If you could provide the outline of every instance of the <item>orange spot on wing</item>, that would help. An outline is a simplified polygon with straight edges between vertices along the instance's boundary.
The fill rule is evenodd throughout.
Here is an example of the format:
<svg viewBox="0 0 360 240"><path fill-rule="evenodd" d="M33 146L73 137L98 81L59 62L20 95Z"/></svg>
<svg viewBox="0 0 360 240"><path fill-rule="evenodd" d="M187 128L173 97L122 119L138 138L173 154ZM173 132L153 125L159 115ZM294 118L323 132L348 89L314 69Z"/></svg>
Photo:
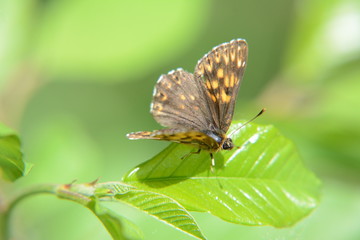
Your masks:
<svg viewBox="0 0 360 240"><path fill-rule="evenodd" d="M213 102L216 102L217 100L215 96L214 95L210 95Z"/></svg>
<svg viewBox="0 0 360 240"><path fill-rule="evenodd" d="M225 75L224 82L225 87L227 87L228 89L229 85L229 76L227 75Z"/></svg>
<svg viewBox="0 0 360 240"><path fill-rule="evenodd" d="M221 98L223 102L228 103L230 101L231 97L228 95L226 93L224 89L222 89L221 96Z"/></svg>
<svg viewBox="0 0 360 240"><path fill-rule="evenodd" d="M219 68L217 72L217 77L219 78L223 78L224 76L224 70L221 68Z"/></svg>
<svg viewBox="0 0 360 240"><path fill-rule="evenodd" d="M219 82L217 80L213 80L211 83L213 89L217 89L219 86Z"/></svg>
<svg viewBox="0 0 360 240"><path fill-rule="evenodd" d="M213 88L211 86L211 85L210 81L206 81L206 87L209 89Z"/></svg>

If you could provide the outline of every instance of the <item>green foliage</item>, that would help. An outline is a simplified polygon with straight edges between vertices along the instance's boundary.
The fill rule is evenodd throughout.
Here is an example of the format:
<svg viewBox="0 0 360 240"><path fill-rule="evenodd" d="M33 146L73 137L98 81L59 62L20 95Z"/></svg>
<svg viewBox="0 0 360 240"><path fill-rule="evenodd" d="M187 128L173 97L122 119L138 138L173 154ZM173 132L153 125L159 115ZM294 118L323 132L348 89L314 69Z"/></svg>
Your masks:
<svg viewBox="0 0 360 240"><path fill-rule="evenodd" d="M238 131L233 137L233 141L239 148L229 151L223 151L215 155L216 163L214 172L210 171L210 159L208 153L193 155L185 159L180 158L190 152L190 148L177 144L172 144L152 159L133 169L124 179L128 184L119 182L55 185L47 185L33 189L22 195L19 199L38 193L51 193L63 199L74 201L91 210L100 220L114 239L142 239L142 234L135 224L118 214L103 206L103 202L122 202L134 207L177 229L198 239L205 239L196 222L187 210L208 212L230 222L249 225L269 225L277 227L284 227L292 225L311 212L319 202L319 180L309 171L304 167L298 154L292 142L285 138L273 126L264 126L253 124L247 124ZM1 143L2 149L10 149L7 144ZM242 123L232 125L232 129L238 128ZM10 215L6 211L3 216ZM21 154L17 157L21 161Z"/></svg>
<svg viewBox="0 0 360 240"><path fill-rule="evenodd" d="M251 225L270 225L278 227L284 227L292 225L311 212L319 202L319 191L320 183L313 173L305 168L292 142L285 138L273 126L262 126L254 124L248 124L239 131L233 138L239 149L230 151L223 151L215 155L216 163L216 168L214 172L210 172L210 159L209 154L205 152L199 156L193 155L184 160L180 158L192 150L187 147L177 144L171 145L152 159L140 165L129 172L124 181L139 188L155 191L174 198L187 208L191 210L208 212L230 222ZM232 128L240 127L240 123L232 126Z"/></svg>
<svg viewBox="0 0 360 240"><path fill-rule="evenodd" d="M113 200L124 202L141 210L152 216L177 229L195 237L201 239L205 239L195 221L188 211L183 207L175 200L165 195L149 191L138 189L130 189L125 192L121 189L122 185L121 183L111 183L109 184L101 184L97 187L107 188L111 189L111 193L113 194Z"/></svg>
<svg viewBox="0 0 360 240"><path fill-rule="evenodd" d="M10 181L14 181L19 178L25 175L28 171L26 163L22 161L22 154L20 148L20 141L17 135L10 129L0 123L0 176L6 180Z"/></svg>
<svg viewBox="0 0 360 240"><path fill-rule="evenodd" d="M95 0L79 1L51 1L44 6L38 5L39 9L28 9L26 23L37 21L36 31L28 32L26 28L20 30L25 37L33 39L34 45L31 54L38 65L57 78L61 77L78 76L78 79L89 79L100 82L106 80L114 81L125 80L132 76L134 71L139 73L148 71L172 58L194 40L189 37L180 42L179 50L174 49L174 45L183 34L192 35L202 27L205 22L200 19L206 13L207 4L203 0L191 2L183 1L143 1L139 3L128 1L118 1L110 0L104 5ZM22 9L15 3L8 3L9 7ZM24 50L26 54L28 42L22 42ZM187 18L182 14L187 11ZM97 22L94 24L88 24L93 21ZM151 19L151 21L144 21L144 19ZM159 47L163 51L156 51ZM119 74L124 78L118 78Z"/></svg>
<svg viewBox="0 0 360 240"><path fill-rule="evenodd" d="M102 188L98 189L95 183L90 183L88 184L78 184L58 185L54 185L53 194L63 199L70 200L80 204L88 209L94 213L103 224L108 231L114 239L118 240L129 239L141 239L143 238L141 230L133 223L127 219L120 215L112 211L101 204L101 198L97 197L104 194L106 197L110 190ZM125 193L129 187L127 186L121 186Z"/></svg>
<svg viewBox="0 0 360 240"><path fill-rule="evenodd" d="M30 185L43 182L67 183L75 178L82 182L100 177L106 180L117 179L130 169L158 153L168 143L147 141L130 142L123 136L130 131L158 129L157 125L148 112L152 89L159 75L179 67L192 71L197 60L213 46L235 38L245 38L249 44L249 62L240 92L234 119L249 118L255 108L267 107L269 111L255 122L271 123L296 144L306 164L324 183L320 205L318 193L319 182L306 171L302 171L308 180L298 182L284 178L287 169L299 178L286 163L281 169L282 180L272 181L260 174L264 170L273 177L260 160L255 168L251 168L247 149L226 151L216 154L216 170L211 173L209 156L205 153L178 162L182 156L192 150L184 146L171 145L166 151L172 152L160 165L151 165L159 155L126 178L138 190L169 197L188 211L210 211L215 217L205 213L193 213L203 233L211 239L264 239L314 239L350 240L359 238L360 178L360 130L357 126L360 119L358 93L360 89L360 29L359 25L360 7L358 0L263 1L260 9L258 1L191 1L167 2L155 0L138 3L114 0L105 2L95 0L61 1L0 1L0 115L0 120L9 123L20 133L26 159L36 164L31 174L13 183L0 181L0 212L7 208L8 198ZM19 205L12 221L17 223L12 238L43 239L105 239L110 237L101 224L94 224L94 218L79 213L69 219L73 205L55 201L60 207L52 208L47 200L34 198ZM144 233L146 239L191 239L180 232L166 227L147 217L135 217L127 212L130 208L114 197L116 207L125 207L119 211L110 211L93 195L104 194L100 188L89 195L91 204L88 208L97 215L114 238L135 237L142 235L124 216L136 223ZM24 175L30 165L22 163L18 137L12 132L0 134L0 177L11 181ZM275 182L291 196L281 209L267 205L269 199L257 194L272 188L279 195ZM232 208L244 208L242 215L233 213L228 209L219 213L222 205L208 195L215 192ZM289 228L251 227L227 223L221 219L248 224L262 224L269 221L274 226L293 225ZM313 209L311 204L320 206L305 219L293 224ZM160 179L151 174L152 182L145 180L152 167ZM259 207L262 203L269 214L267 220ZM173 174L179 178L161 186ZM258 158L262 154L252 149L251 157ZM72 190L74 195L87 196L83 191ZM175 186L189 195L178 196ZM159 168L164 163L169 164L169 172ZM242 201L238 206L231 200L233 196ZM206 200L197 201L200 197L194 198L198 191ZM290 163L296 162L297 154L288 158ZM299 199L305 208L300 208L294 201ZM293 217L285 217L293 210L297 214ZM279 200L287 199L284 191ZM285 146L281 153L291 152ZM236 151L234 160L228 161ZM273 149L273 143L267 146Z"/></svg>
<svg viewBox="0 0 360 240"><path fill-rule="evenodd" d="M94 200L91 205L89 204L88 208L97 216L111 235L113 239L118 240L134 239L135 240L139 239L143 239L143 235L140 229L132 222L120 215L99 204L99 202Z"/></svg>
<svg viewBox="0 0 360 240"><path fill-rule="evenodd" d="M53 185L52 191L47 191L63 199L70 200L80 204L90 210L96 215L106 228L114 239L118 240L125 239L142 239L142 234L136 225L120 215L103 206L103 202L122 202L132 206L148 214L181 231L199 239L205 239L192 216L178 203L173 199L161 194L143 190L140 190L126 184L119 182L109 182L105 183L74 184L60 185Z"/></svg>
<svg viewBox="0 0 360 240"><path fill-rule="evenodd" d="M358 0L333 1L319 0L306 2L299 10L292 29L283 67L279 73L283 81L287 87L282 89L282 93L273 95L272 99L291 93L285 105L282 98L276 105L281 106L286 105L289 109L285 116L275 116L282 121L287 121L288 126L298 144L304 146L306 157L317 160L310 163L318 166L313 169L326 175L343 175L348 176L353 174L352 178L358 178L360 167L359 149L360 141L360 130L356 127L360 119L360 113L355 110L360 103L358 95L360 88L359 80L360 76L359 66L360 62L360 44L359 18L360 6ZM306 131L298 126L306 126ZM282 88L279 84L276 88Z"/></svg>

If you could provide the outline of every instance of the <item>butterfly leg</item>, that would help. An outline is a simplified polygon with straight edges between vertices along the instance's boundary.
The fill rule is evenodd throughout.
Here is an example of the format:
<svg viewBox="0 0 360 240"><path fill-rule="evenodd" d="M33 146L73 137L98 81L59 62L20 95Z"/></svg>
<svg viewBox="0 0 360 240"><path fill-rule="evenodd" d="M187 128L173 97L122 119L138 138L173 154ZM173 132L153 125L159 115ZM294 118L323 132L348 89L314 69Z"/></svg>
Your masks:
<svg viewBox="0 0 360 240"><path fill-rule="evenodd" d="M201 150L202 149L198 149L198 151L194 152L190 152L187 154L186 154L182 157L180 158L183 159L184 159L188 157L193 154L200 154Z"/></svg>
<svg viewBox="0 0 360 240"><path fill-rule="evenodd" d="M214 174L215 168L215 160L213 154L214 153L210 153L211 163L211 170Z"/></svg>

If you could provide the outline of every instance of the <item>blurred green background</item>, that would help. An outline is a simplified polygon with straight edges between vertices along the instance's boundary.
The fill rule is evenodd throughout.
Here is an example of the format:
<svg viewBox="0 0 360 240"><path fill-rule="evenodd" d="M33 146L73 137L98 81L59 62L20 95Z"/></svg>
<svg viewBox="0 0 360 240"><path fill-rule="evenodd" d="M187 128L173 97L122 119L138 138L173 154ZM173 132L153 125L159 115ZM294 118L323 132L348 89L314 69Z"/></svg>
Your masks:
<svg viewBox="0 0 360 240"><path fill-rule="evenodd" d="M133 1L111 0L0 0L0 121L18 130L23 142L25 160L35 164L30 174L13 184L1 183L0 198L18 191L27 186L42 183L69 183L76 179L80 183L92 181L100 176L100 181L118 181L125 172L162 150L168 143L148 141L130 141L125 138L127 132L162 128L152 119L149 109L154 84L161 74L180 67L192 72L197 61L214 46L235 38L245 38L249 45L248 66L238 99L234 119L251 119L263 106L269 110L255 122L274 125L296 143L305 162L323 181L322 202L315 211L292 228L253 227L241 226L225 222L205 213L193 213L205 235L212 239L360 239L360 110L360 0L275 0L271 1L231 0ZM88 211L71 202L58 200L52 196L36 196L23 202L15 212L13 220L15 239L111 239L98 220ZM134 209L116 204L110 206L139 225L147 239L192 239Z"/></svg>

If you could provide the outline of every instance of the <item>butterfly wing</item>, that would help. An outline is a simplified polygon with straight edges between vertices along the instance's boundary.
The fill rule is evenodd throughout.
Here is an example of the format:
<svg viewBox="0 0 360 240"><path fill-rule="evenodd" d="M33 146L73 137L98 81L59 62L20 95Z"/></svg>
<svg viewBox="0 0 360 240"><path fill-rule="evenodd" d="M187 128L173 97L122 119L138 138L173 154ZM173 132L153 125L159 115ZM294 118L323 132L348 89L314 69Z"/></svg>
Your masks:
<svg viewBox="0 0 360 240"><path fill-rule="evenodd" d="M155 120L163 126L171 128L195 130L202 131L200 130L208 129L209 125L213 120L209 107L207 106L209 102L207 98L205 86L203 83L194 78L193 74L187 72L179 68L178 70L172 71L160 77L154 89L153 96L153 100L151 106L151 112Z"/></svg>
<svg viewBox="0 0 360 240"><path fill-rule="evenodd" d="M203 81L207 91L209 106L218 129L226 133L231 123L233 115L235 103L239 88L246 66L248 53L248 49L246 41L241 39L237 39L230 42L222 44L216 47L202 58L197 64L194 75L198 81Z"/></svg>
<svg viewBox="0 0 360 240"><path fill-rule="evenodd" d="M135 140L140 139L147 139L162 140L174 142L179 143L192 145L198 148L208 150L219 149L219 143L213 138L209 136L204 133L196 131L191 131L184 129L161 129L163 130L152 131L148 131L136 132L127 134L127 138Z"/></svg>
<svg viewBox="0 0 360 240"><path fill-rule="evenodd" d="M239 88L245 69L247 58L247 43L243 40L239 39L217 46L201 59L196 66L194 75L181 69L174 71L160 77L154 89L153 100L151 106L151 112L155 120L162 125L170 128L161 130L149 132L148 131L131 133L126 136L130 139L150 139L163 140L192 145L202 149L213 151L220 149L232 119L236 99Z"/></svg>

